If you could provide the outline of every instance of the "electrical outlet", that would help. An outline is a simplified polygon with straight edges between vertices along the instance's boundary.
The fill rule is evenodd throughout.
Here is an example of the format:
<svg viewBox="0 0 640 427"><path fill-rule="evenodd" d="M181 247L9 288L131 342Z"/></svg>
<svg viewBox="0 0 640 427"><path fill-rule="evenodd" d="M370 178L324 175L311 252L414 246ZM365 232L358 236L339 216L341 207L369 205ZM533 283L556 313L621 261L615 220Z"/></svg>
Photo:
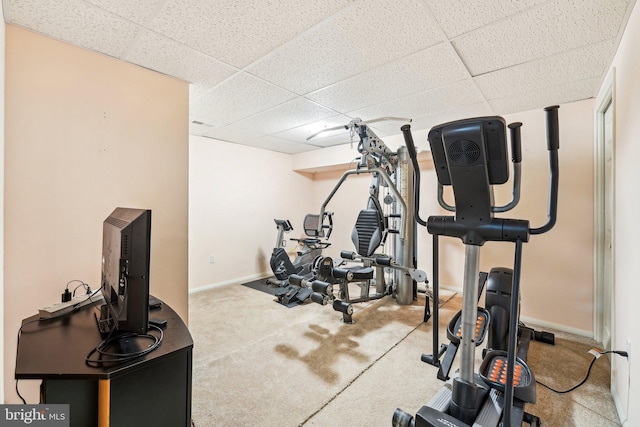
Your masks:
<svg viewBox="0 0 640 427"><path fill-rule="evenodd" d="M216 260L214 255L210 255L209 261L210 259L210 264L213 264L217 261Z"/></svg>

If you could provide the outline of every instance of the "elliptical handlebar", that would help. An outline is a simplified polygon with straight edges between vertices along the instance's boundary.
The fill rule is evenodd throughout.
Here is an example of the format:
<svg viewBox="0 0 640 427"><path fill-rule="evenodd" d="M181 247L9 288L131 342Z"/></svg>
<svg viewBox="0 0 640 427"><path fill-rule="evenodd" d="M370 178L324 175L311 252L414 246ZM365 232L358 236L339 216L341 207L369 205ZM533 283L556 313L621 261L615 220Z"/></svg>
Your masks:
<svg viewBox="0 0 640 427"><path fill-rule="evenodd" d="M521 163L522 159L521 140L521 132L522 122L515 122L508 125L510 132L512 163Z"/></svg>
<svg viewBox="0 0 640 427"><path fill-rule="evenodd" d="M542 234L552 229L556 222L557 217L559 178L559 162L558 158L559 142L559 136L558 113L559 106L555 106L545 107L547 127L546 131L547 139L547 146L549 153L550 175L550 184L548 210L548 216L547 223L540 227L536 228L530 228L530 234Z"/></svg>
<svg viewBox="0 0 640 427"><path fill-rule="evenodd" d="M513 166L513 170L514 174L512 182L512 200L507 204L501 207L496 206L491 209L495 213L501 213L506 212L514 208L520 202L521 174L522 153L521 144L521 132L522 122L515 122L508 125L511 144L511 158Z"/></svg>
<svg viewBox="0 0 640 427"><path fill-rule="evenodd" d="M411 131L411 127L408 123L401 127L401 131L403 135L409 156L412 162L415 173L415 196L415 211L414 213L416 221L422 226L426 226L428 224L419 216L420 186L420 174L419 165L417 159L417 153Z"/></svg>
<svg viewBox="0 0 640 427"><path fill-rule="evenodd" d="M557 151L559 148L559 134L558 113L559 105L546 107L544 110L547 114L546 113L547 123L547 146L549 151Z"/></svg>

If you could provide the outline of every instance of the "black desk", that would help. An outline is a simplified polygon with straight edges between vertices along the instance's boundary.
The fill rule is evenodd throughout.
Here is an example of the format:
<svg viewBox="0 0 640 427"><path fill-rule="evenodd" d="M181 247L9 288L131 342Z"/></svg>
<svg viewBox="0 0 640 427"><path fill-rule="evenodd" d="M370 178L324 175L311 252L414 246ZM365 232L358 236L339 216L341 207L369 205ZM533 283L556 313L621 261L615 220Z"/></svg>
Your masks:
<svg viewBox="0 0 640 427"><path fill-rule="evenodd" d="M85 364L85 356L104 339L98 330L94 313L98 310L89 306L63 318L36 322L38 315L23 320L22 333L18 344L15 375L15 379L42 379L41 403L57 403L70 404L71 427L140 427L162 426L172 427L189 426L191 418L191 385L193 340L185 324L171 308L164 304L161 309L151 311L149 318L167 319L163 341L157 349L143 357L120 365L94 369ZM141 340L141 344L147 345L147 340Z"/></svg>

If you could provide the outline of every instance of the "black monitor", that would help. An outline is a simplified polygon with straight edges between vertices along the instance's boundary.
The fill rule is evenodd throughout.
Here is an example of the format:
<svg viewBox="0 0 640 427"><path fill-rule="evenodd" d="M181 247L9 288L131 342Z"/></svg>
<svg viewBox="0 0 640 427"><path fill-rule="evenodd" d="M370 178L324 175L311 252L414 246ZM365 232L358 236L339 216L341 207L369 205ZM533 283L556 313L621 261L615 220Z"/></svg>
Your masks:
<svg viewBox="0 0 640 427"><path fill-rule="evenodd" d="M101 314L98 320L98 325L101 332L106 334L116 332L146 333L148 326L150 249L151 210L124 208L118 207L103 221L103 235L101 288L105 303L101 308Z"/></svg>

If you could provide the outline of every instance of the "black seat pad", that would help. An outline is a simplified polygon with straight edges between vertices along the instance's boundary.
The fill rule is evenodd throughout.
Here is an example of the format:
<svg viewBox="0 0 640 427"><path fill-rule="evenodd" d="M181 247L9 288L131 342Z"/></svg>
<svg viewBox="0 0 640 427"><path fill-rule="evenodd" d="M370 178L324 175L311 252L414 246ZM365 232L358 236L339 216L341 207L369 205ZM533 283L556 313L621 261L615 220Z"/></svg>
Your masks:
<svg viewBox="0 0 640 427"><path fill-rule="evenodd" d="M373 267L351 266L353 267L346 267L346 269L352 272L354 281L361 280L368 280L374 278L374 271Z"/></svg>

